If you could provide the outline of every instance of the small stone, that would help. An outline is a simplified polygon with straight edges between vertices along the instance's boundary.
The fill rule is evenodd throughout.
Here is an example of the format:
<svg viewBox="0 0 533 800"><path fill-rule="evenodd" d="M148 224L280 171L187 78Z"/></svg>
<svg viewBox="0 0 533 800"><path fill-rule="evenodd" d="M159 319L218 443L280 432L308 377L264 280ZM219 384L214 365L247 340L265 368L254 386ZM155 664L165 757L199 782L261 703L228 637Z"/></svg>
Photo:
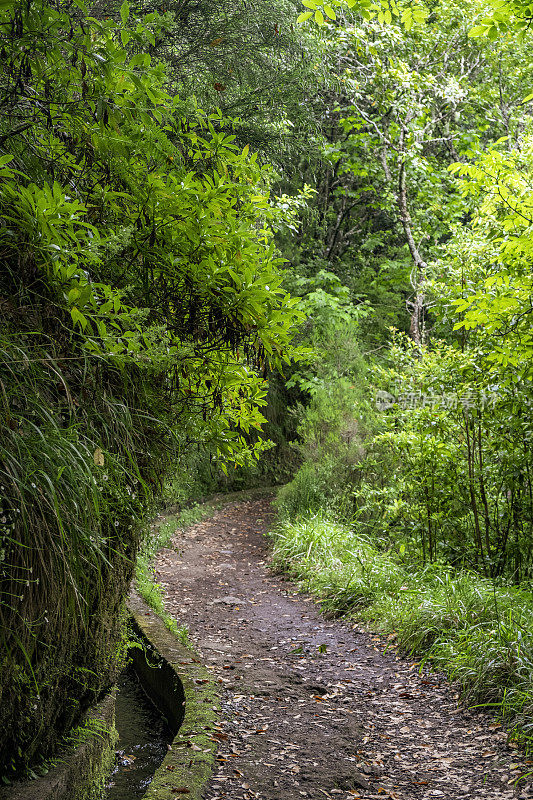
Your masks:
<svg viewBox="0 0 533 800"><path fill-rule="evenodd" d="M212 605L216 604L235 605L243 605L248 602L248 601L232 596L224 596L226 597L219 598L212 601L211 602Z"/></svg>

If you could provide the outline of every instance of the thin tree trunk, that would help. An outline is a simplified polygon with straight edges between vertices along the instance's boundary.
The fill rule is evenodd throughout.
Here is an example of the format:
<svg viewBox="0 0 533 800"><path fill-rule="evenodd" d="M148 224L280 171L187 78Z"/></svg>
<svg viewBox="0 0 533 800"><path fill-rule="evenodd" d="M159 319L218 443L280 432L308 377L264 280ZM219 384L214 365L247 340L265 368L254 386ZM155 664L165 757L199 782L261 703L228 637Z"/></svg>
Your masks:
<svg viewBox="0 0 533 800"><path fill-rule="evenodd" d="M420 253L414 239L412 231L412 222L408 208L407 195L405 149L405 130L403 127L399 139L399 174L397 198L401 221L414 265L411 277L411 282L414 292L414 298L408 306L411 313L410 335L419 348L424 342L424 319L425 297L424 287L426 280L427 265Z"/></svg>
<svg viewBox="0 0 533 800"><path fill-rule="evenodd" d="M485 544L488 557L491 555L490 528L490 515L484 480L484 466L482 448L482 437L481 418L478 422L478 449L479 471L479 480L480 492L483 504L484 512L485 536Z"/></svg>
<svg viewBox="0 0 533 800"><path fill-rule="evenodd" d="M484 575L487 575L483 544L479 520L479 514L475 490L474 474L475 454L475 442L473 446L472 445L470 434L468 417L465 412L464 417L468 452L467 455L469 479L469 489L471 504L474 520L476 542L479 554L481 558Z"/></svg>

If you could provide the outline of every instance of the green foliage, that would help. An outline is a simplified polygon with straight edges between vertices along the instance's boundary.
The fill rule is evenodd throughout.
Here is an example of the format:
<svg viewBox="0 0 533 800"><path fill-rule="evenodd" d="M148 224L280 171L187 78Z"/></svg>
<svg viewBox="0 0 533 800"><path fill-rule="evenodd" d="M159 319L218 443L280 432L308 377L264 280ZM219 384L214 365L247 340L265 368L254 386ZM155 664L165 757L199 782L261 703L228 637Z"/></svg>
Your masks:
<svg viewBox="0 0 533 800"><path fill-rule="evenodd" d="M338 18L335 9L350 9L359 12L364 19L369 20L376 19L379 24L401 23L407 32L417 23L424 23L429 15L429 11L423 3L399 3L394 0L390 0L386 3L378 3L371 0L332 0L328 3L324 4L315 0L302 0L303 5L312 10L301 13L298 18L298 22L302 23L312 18L319 27L323 26L325 22L334 21Z"/></svg>
<svg viewBox="0 0 533 800"><path fill-rule="evenodd" d="M208 115L199 110L185 122L179 102L165 93L161 65L149 66L149 56L129 56L115 44L115 26L106 21L93 24L94 30L68 39L67 55L72 54L68 80L53 87L56 97L46 98L52 90L34 66L34 91L61 110L50 134L47 115L34 112L33 137L41 124L59 159L65 158L80 200L68 200L58 181L41 189L10 167L3 166L4 213L9 225L1 232L6 245L22 238L32 250L32 256L64 296L76 330L83 334L85 350L139 363L149 355L152 365L173 372L174 403L186 405L191 395L197 399L190 424L196 437L205 427L205 438L216 439L220 425L220 456L231 454L231 440L244 444L232 428L239 425L245 430L262 422L255 408L264 394L261 383L247 367L242 355L279 359L284 333L299 317L280 288L279 263L269 245L268 229L257 221L270 216L262 172L252 155L239 151L232 136L215 130L213 122L222 122L220 113ZM24 154L30 142L16 129L8 132L14 166L24 166ZM90 82L91 101L72 119L67 115L76 87ZM98 71L91 72L79 53L92 50L106 63L105 86ZM56 33L66 20L43 4L41 24L48 20ZM25 100L14 95L11 114L18 115ZM91 181L81 169L87 158L90 151ZM64 56L52 48L47 55L52 61ZM65 148L63 138L73 136L72 127L77 138ZM101 93L113 96L102 110ZM28 26L38 11L32 4ZM196 418L199 412L206 417L203 427ZM39 153L41 163L47 163L41 145ZM11 72L20 67L13 55ZM143 66L142 79L136 73L138 63ZM75 267L83 252L83 269ZM137 26L134 34L140 37L144 29ZM9 211L17 203L17 215Z"/></svg>
<svg viewBox="0 0 533 800"><path fill-rule="evenodd" d="M323 61L329 65L331 80L322 95L322 156L320 164L308 156L303 173L308 184L316 181L317 196L311 201L298 234L298 247L284 249L301 274L312 277L320 268L335 273L350 290L354 304L366 299L374 310L361 330L370 350L385 344L390 324L407 331L419 315L420 338L428 337L434 319L423 298L427 264L441 255L441 249L456 225L463 225L475 206L471 199L462 195L447 169L453 161L470 162L498 137L509 136L509 142L521 141L530 114L523 98L531 91L522 66L527 57L528 37L519 42L506 35L497 42L468 36L479 7L475 2L460 6L441 1L431 8L431 14L413 24L399 24L402 14L424 12L424 5L410 3L387 6L393 22L361 16L359 6L338 11L337 20L323 25L320 39ZM312 2L309 15L323 6Z"/></svg>
<svg viewBox="0 0 533 800"><path fill-rule="evenodd" d="M454 165L454 171L465 178L461 181L465 194L473 195L480 203L470 231L458 232L453 261L445 256L442 260L456 275L460 267L462 274L461 296L451 288L445 293L455 312L461 315L453 330L473 330L471 338L483 351L493 380L509 391L514 384L520 392L521 384L532 377L533 343L531 328L531 299L533 288L530 268L531 256L531 231L533 224L533 205L530 186L530 176L533 163L533 140L530 134L523 138L520 148L506 153L495 147L473 164Z"/></svg>
<svg viewBox="0 0 533 800"><path fill-rule="evenodd" d="M329 612L350 614L371 624L373 628L392 635L402 648L458 681L468 703L489 707L516 728L516 734L531 743L533 735L530 713L533 701L533 653L527 633L533 623L533 597L530 592L502 584L496 585L470 572L451 570L445 566L415 567L396 551L383 548L383 543L366 537L323 516L315 515L293 522L282 523L272 533L274 566L287 571L298 580L303 589L317 595Z"/></svg>
<svg viewBox="0 0 533 800"><path fill-rule="evenodd" d="M294 176L298 171L297 162L300 154L316 136L319 124L307 99L321 74L322 81L326 73L316 56L316 32L295 27L299 0L274 0L268 4L260 0L220 0L216 3L206 0L167 0L163 17L167 23L163 34L157 37L151 52L165 62L173 93L183 98L196 98L200 106L210 111L220 108L224 116L233 119L232 130L241 148L247 145L264 161L274 164L281 174ZM143 6L148 10L158 8L156 2Z"/></svg>
<svg viewBox="0 0 533 800"><path fill-rule="evenodd" d="M73 749L77 748L91 740L95 737L105 739L110 736L110 732L108 726L101 720L94 718L90 718L80 725L73 728L65 739L66 744Z"/></svg>
<svg viewBox="0 0 533 800"><path fill-rule="evenodd" d="M177 623L166 611L164 607L163 591L161 585L156 582L154 575L154 562L159 549L169 546L173 535L176 531L178 526L176 517L171 516L159 518L152 522L143 537L142 543L137 556L135 567L135 583L137 591L149 606L161 616L169 630L177 631Z"/></svg>
<svg viewBox="0 0 533 800"><path fill-rule="evenodd" d="M487 7L484 3L480 9L481 16L470 31L470 37L486 37L491 40L497 40L509 33L516 40L521 41L529 30L533 13L533 5L523 0L491 0Z"/></svg>
<svg viewBox="0 0 533 800"><path fill-rule="evenodd" d="M120 607L129 582L145 516L171 465L195 445L208 447L223 469L226 462L249 463L266 448L263 440L245 438L265 421L259 410L267 391L262 373L289 361L289 342L302 316L284 288L269 224L281 215L269 202L268 170L257 164L257 154L237 145L232 122L217 109L207 112L171 94L165 66L149 53L170 23L168 18L155 12L140 20L123 4L116 18L93 18L82 1L73 8L43 0L0 6L0 43L2 51L0 143L0 289L1 327L0 456L0 620L2 628L2 771L24 768L37 754L51 751L59 737L114 678L119 665Z"/></svg>
<svg viewBox="0 0 533 800"><path fill-rule="evenodd" d="M387 411L389 432L376 443L390 481L385 494L367 491L360 504L369 518L381 513L392 536L405 536L410 541L419 537L425 558L443 557L454 563L466 563L490 574L507 574L517 581L531 578L531 542L533 519L531 500L531 310L529 184L531 148L527 137L521 150L502 153L495 148L472 165L458 166L454 170L465 177L462 188L480 203L469 230L459 227L433 269L432 291L441 332L457 331L458 342L434 344L425 351L399 346L392 351L393 368L380 371L381 386L397 397L402 394L404 409Z"/></svg>
<svg viewBox="0 0 533 800"><path fill-rule="evenodd" d="M328 164L316 202L320 209L311 236L325 230L330 270L316 269L321 261L302 258L295 269L310 270L298 281L309 293L305 301L315 321L310 340L318 354L330 331L321 321L355 313L363 296L370 308L359 324L359 340L381 344L380 364L361 380L361 391L343 408L350 357L342 348L328 370L326 391L314 363L307 372L301 366L291 379L314 396L300 428L304 466L280 497L285 514L302 514L307 500L314 511L321 506L353 516L360 532L384 532L396 546L405 547L414 561L443 561L520 581L531 577L532 515L530 469L531 282L530 275L531 204L530 193L531 149L529 122L520 101L528 86L511 42L473 41L469 33L477 5L459 9L440 2L426 22L407 31L345 14L324 35L328 50L344 68L338 75L343 90L333 114L324 154ZM388 318L407 328L386 294L408 304L414 342L398 337L389 352L383 346ZM376 388L389 392L393 399L390 408L374 418L360 396ZM350 470L341 432L351 427L360 428ZM324 292L311 286L334 272L340 278ZM422 305L422 332L413 331L414 303ZM351 291L340 304L340 288L344 283ZM490 137L504 136L482 156L490 141ZM506 65L497 78L496 57ZM321 439L320 426L331 432Z"/></svg>
<svg viewBox="0 0 533 800"><path fill-rule="evenodd" d="M295 410L298 420L299 442L294 444L302 463L292 481L280 490L277 501L278 510L283 518L292 518L322 509L349 517L353 510L353 488L359 479L361 461L365 458L366 445L375 424L375 415L369 401L366 372L367 367L362 356L358 339L357 308L350 314L343 312L336 295L326 294L329 299L326 308L333 307L337 312L312 315L316 323L307 330L307 342L312 345L312 355L307 363L291 376L290 381L299 385L310 398L306 403L300 403ZM312 293L307 302L317 302ZM320 297L320 309L324 308L322 295Z"/></svg>

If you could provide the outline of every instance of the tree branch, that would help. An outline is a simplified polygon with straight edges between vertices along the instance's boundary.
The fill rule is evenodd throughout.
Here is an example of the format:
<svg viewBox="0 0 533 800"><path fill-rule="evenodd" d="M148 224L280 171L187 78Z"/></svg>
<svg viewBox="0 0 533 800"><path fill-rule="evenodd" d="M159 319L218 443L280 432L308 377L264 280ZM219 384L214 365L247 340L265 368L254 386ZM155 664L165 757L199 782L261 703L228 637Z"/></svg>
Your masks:
<svg viewBox="0 0 533 800"><path fill-rule="evenodd" d="M411 306L411 316L410 335L418 346L423 345L423 317L425 305L424 288L426 277L427 265L420 254L412 233L412 222L408 208L407 197L405 148L405 127L402 126L399 141L399 172L397 201L400 213L400 218L414 265L411 277L411 284L415 293Z"/></svg>

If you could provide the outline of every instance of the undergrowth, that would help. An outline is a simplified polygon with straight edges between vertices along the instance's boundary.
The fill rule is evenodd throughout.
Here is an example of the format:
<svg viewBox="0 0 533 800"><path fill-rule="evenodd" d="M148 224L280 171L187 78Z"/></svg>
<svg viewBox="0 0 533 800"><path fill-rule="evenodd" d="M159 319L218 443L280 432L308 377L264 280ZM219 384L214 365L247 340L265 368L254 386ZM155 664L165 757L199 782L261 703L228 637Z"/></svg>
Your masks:
<svg viewBox="0 0 533 800"><path fill-rule="evenodd" d="M291 522L281 522L271 534L273 542L273 566L289 573L299 581L300 587L319 597L325 610L338 614L348 614L372 624L373 629L394 635L400 647L435 668L444 671L450 679L459 682L465 699L470 705L490 709L511 726L514 736L522 741L530 751L533 747L533 642L529 634L533 627L533 596L531 592L502 583L498 585L471 572L455 570L442 564L417 566L379 548L378 543L322 516L317 515Z"/></svg>
<svg viewBox="0 0 533 800"><path fill-rule="evenodd" d="M138 593L150 607L160 616L168 630L175 634L185 646L189 646L189 633L186 625L179 626L175 618L166 611L164 607L163 593L161 585L155 580L154 571L154 560L159 549L170 545L171 539L178 526L176 516L170 516L152 524L144 539L143 544L138 554L135 570L135 582Z"/></svg>

